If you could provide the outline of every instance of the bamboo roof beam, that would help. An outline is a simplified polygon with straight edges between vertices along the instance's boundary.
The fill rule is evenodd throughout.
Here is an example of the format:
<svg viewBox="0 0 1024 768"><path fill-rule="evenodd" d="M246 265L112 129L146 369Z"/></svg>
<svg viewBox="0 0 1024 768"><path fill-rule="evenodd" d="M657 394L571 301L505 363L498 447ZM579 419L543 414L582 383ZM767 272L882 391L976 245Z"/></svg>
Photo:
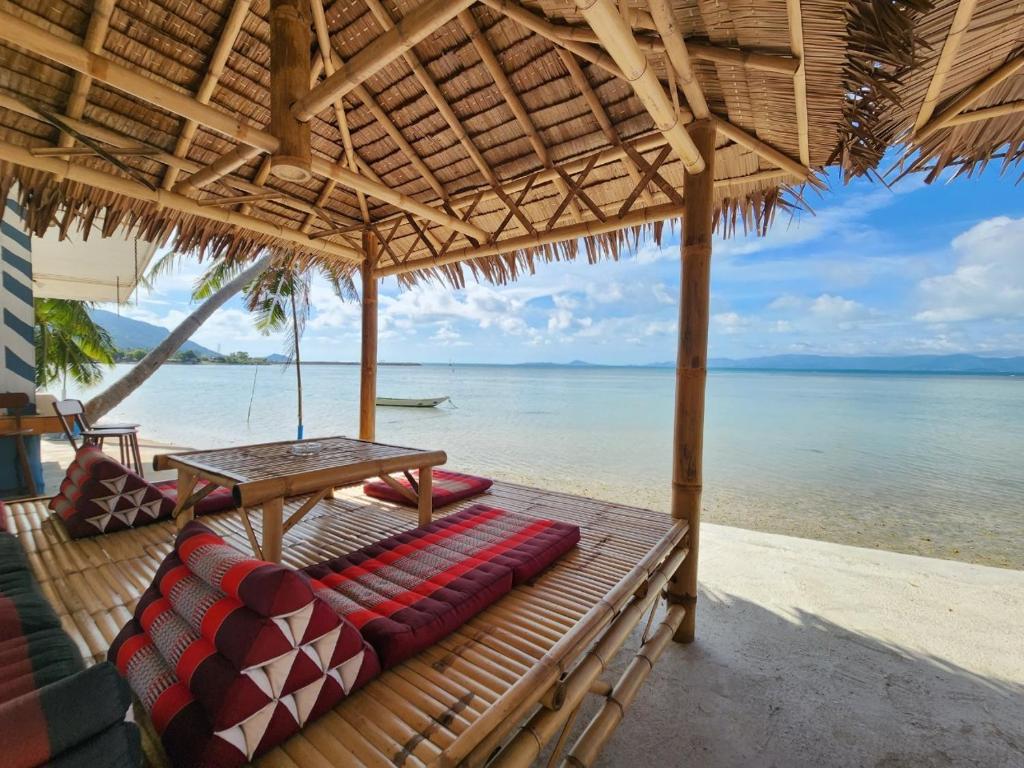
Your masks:
<svg viewBox="0 0 1024 768"><path fill-rule="evenodd" d="M949 122L991 90L1024 68L1024 53L1009 60L969 88L959 97L918 131L912 135L910 140L913 144L920 145L940 130L947 127Z"/></svg>
<svg viewBox="0 0 1024 768"><path fill-rule="evenodd" d="M252 0L238 0L232 4L229 15L221 32L206 72L195 97L200 103L208 104L215 90L251 5ZM186 119L183 125L174 150L174 156L186 158L199 124L196 120ZM179 170L172 165L166 170L161 186L165 189L172 189L176 182Z"/></svg>
<svg viewBox="0 0 1024 768"><path fill-rule="evenodd" d="M205 207L220 206L224 206L265 201L278 200L284 196L283 193L273 191L232 197L210 198L197 201L199 205Z"/></svg>
<svg viewBox="0 0 1024 768"><path fill-rule="evenodd" d="M572 80L583 97L607 141L612 145L617 147L622 146L621 140L597 95L574 54L563 48L557 48L558 53ZM642 175L635 162L626 155L622 160L624 168L634 184L639 184L642 179ZM645 204L654 205L653 197L646 187L641 191Z"/></svg>
<svg viewBox="0 0 1024 768"><path fill-rule="evenodd" d="M781 151L726 120L715 115L711 115L711 120L717 131L734 142L753 152L768 162L792 175L817 186L821 185L810 169L802 165Z"/></svg>
<svg viewBox="0 0 1024 768"><path fill-rule="evenodd" d="M483 4L511 18L530 30L556 44L569 50L578 56L600 67L617 78L626 79L622 70L609 54L595 46L564 37L560 30L564 29L527 9L513 0L480 0Z"/></svg>
<svg viewBox="0 0 1024 768"><path fill-rule="evenodd" d="M797 132L800 162L805 166L810 166L809 120L806 72L804 56L804 43L802 21L802 13L800 0L786 0L787 14L790 37L790 44L792 55L800 61L799 65L793 76L794 94L797 122Z"/></svg>
<svg viewBox="0 0 1024 768"><path fill-rule="evenodd" d="M999 117L1003 117L1024 112L1024 101L1015 101L958 114L946 121L945 127L951 127Z"/></svg>
<svg viewBox="0 0 1024 768"><path fill-rule="evenodd" d="M109 22L115 6L115 0L96 0L93 5L83 44L84 48L93 53L101 53L109 28ZM72 85L72 90L65 109L65 115L70 118L77 119L82 117L88 98L88 94L93 79L85 73L76 72ZM64 132L60 132L58 139L58 147L72 147L75 142L74 138Z"/></svg>
<svg viewBox="0 0 1024 768"><path fill-rule="evenodd" d="M242 145L237 148L223 155L212 163L203 167L186 179L177 182L172 190L180 194L193 195L204 187L232 173L262 153L260 150L246 145Z"/></svg>
<svg viewBox="0 0 1024 768"><path fill-rule="evenodd" d="M942 89L956 59L961 44L971 23L977 0L960 0L928 87L913 127L913 131L917 132L928 122L941 99Z"/></svg>
<svg viewBox="0 0 1024 768"><path fill-rule="evenodd" d="M489 164L475 145L432 77L425 69L414 51L410 50L404 53L404 58L432 102L469 156L484 180L515 216L526 231L530 231L532 224L509 197L501 191L501 185ZM394 20L379 0L366 0L366 3L375 19L385 30L394 28Z"/></svg>
<svg viewBox="0 0 1024 768"><path fill-rule="evenodd" d="M166 153L122 134L86 121L63 117L62 121L82 135L114 146L121 149L143 153L149 158L169 167L175 167L180 171L195 174L203 169L198 163ZM252 182L233 176L228 176L223 179L224 184L246 193L255 194L265 191L264 184L269 175L269 156L266 156ZM0 108L4 108L46 123L45 117L26 104L0 91ZM315 208L305 201L288 196L279 199L280 204L304 213L316 213ZM247 203L241 207L240 212L247 215L252 208ZM36 148L40 150L53 148ZM346 217L340 217L350 222Z"/></svg>
<svg viewBox="0 0 1024 768"><path fill-rule="evenodd" d="M104 57L90 53L80 46L64 40L41 28L0 10L0 39L14 46L32 51L77 71L88 73L95 79L178 115L194 119L201 124L238 141L272 154L279 148L279 142L267 132L211 105L199 103L192 97ZM352 172L343 166L314 156L311 168L316 175L333 179L347 188L359 191L445 227L456 230L480 240L487 240L487 234L480 228Z"/></svg>
<svg viewBox="0 0 1024 768"><path fill-rule="evenodd" d="M544 167L551 170L554 166L549 151L536 128L524 104L504 71L484 33L479 27L471 11L467 9L458 15L459 22L473 44L484 65L526 136L534 152ZM576 221L580 221L582 216L578 206L570 195L570 191L564 179L560 176L554 180L555 186L564 197L569 200L569 207Z"/></svg>
<svg viewBox="0 0 1024 768"><path fill-rule="evenodd" d="M90 147L68 147L59 146L55 147L36 147L30 148L30 152L36 157L73 157L94 156L98 153ZM116 157L126 157L139 156L148 157L158 154L159 150L142 147L137 148L111 148L104 150L110 155Z"/></svg>
<svg viewBox="0 0 1024 768"><path fill-rule="evenodd" d="M677 76L679 85L695 118L700 119L706 118L710 113L705 97L691 65L689 54L681 32L677 28L674 14L667 0L649 0L649 6L654 21L665 48L668 59Z"/></svg>
<svg viewBox="0 0 1024 768"><path fill-rule="evenodd" d="M375 73L386 66L455 17L460 12L472 4L473 0L431 0L414 9L391 28L363 49L341 68L293 104L292 113L299 121L308 121L336 99L342 97Z"/></svg>
<svg viewBox="0 0 1024 768"><path fill-rule="evenodd" d="M608 216L605 221L592 220L509 238L493 243L453 250L438 258L426 257L411 259L401 264L390 264L378 268L375 274L379 277L394 275L508 253L523 249L541 247L545 245L613 232L621 229L649 224L683 216L684 209L673 203L663 205L635 210L623 216Z"/></svg>
<svg viewBox="0 0 1024 768"><path fill-rule="evenodd" d="M333 51L327 26L324 8L322 0L310 0L310 5L323 73L328 77L332 76L336 70L334 63ZM337 127L341 136L346 163L353 172L359 172L342 100L338 98L332 102ZM332 193L336 183L332 180L326 180L318 198L317 205L323 205ZM369 223L370 217L365 195L357 191L357 200L364 223ZM303 226L311 225L311 220L307 219Z"/></svg>
<svg viewBox="0 0 1024 768"><path fill-rule="evenodd" d="M362 261L362 253L348 246L325 240L315 241L300 232L236 212L214 207L204 207L194 200L174 192L160 189L150 189L133 180L56 158L34 157L28 149L0 141L0 160L52 174L82 184L175 211L218 222L294 244L308 250L322 252L356 263Z"/></svg>
<svg viewBox="0 0 1024 768"><path fill-rule="evenodd" d="M668 143L690 173L700 173L704 167L704 161L680 118L679 111L668 97L644 54L637 46L630 28L619 13L617 5L611 0L575 0L577 8L611 54L647 110L659 131L664 134Z"/></svg>

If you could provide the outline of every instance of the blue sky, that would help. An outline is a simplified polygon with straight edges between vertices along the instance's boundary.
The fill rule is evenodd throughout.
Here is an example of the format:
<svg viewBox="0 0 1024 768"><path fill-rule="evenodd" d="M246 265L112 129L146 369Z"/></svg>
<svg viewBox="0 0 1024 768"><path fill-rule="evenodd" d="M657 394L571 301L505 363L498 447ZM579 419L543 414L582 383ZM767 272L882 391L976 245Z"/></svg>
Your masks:
<svg viewBox="0 0 1024 768"><path fill-rule="evenodd" d="M714 245L710 353L714 358L796 353L851 355L971 352L996 355L1024 354L1024 187L1015 186L1017 172L1001 176L993 169L976 179L926 185L918 178L908 178L890 190L878 183L856 182L846 186L833 176L830 191L807 197L814 211L779 215L769 236L717 239ZM679 278L678 227L659 246L650 241L619 262L551 264L509 286L471 285L459 292L431 284L402 292L392 278L383 283L380 304L380 359L386 361L485 363L582 360L610 364L641 364L674 359ZM357 360L359 355L359 307L336 299L326 285L316 284L313 295L314 308L303 341L304 358L312 360ZM193 339L214 349L265 354L284 350L285 339L257 334L237 299L210 319ZM171 328L189 311L189 290L200 266L187 263L179 274L162 277L152 292L143 292L121 313Z"/></svg>

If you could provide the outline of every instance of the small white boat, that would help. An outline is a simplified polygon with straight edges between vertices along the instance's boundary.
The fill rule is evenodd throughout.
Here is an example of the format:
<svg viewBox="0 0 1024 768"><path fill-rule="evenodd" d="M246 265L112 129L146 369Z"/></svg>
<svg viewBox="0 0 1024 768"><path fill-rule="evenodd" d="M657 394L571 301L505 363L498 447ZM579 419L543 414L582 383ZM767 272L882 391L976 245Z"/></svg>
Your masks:
<svg viewBox="0 0 1024 768"><path fill-rule="evenodd" d="M395 398L379 397L375 400L377 406L405 407L426 408L435 407L448 400L447 396L432 398Z"/></svg>

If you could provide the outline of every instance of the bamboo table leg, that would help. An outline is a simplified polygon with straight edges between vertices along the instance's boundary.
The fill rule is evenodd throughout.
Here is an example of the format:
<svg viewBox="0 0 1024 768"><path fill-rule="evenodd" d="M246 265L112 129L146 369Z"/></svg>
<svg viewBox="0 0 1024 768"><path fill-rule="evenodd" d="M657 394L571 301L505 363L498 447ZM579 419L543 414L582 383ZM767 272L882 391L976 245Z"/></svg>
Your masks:
<svg viewBox="0 0 1024 768"><path fill-rule="evenodd" d="M263 559L269 562L279 563L281 559L283 536L283 512L284 498L276 498L264 502L262 506L263 536L263 543L262 547Z"/></svg>
<svg viewBox="0 0 1024 768"><path fill-rule="evenodd" d="M418 521L421 526L426 525L431 522L432 516L432 467L423 467L419 469L418 478Z"/></svg>
<svg viewBox="0 0 1024 768"><path fill-rule="evenodd" d="M185 505L192 495L199 478L194 472L179 468L177 484L177 501L173 514L178 530L182 529L186 524L194 519L194 508L190 506L186 508Z"/></svg>

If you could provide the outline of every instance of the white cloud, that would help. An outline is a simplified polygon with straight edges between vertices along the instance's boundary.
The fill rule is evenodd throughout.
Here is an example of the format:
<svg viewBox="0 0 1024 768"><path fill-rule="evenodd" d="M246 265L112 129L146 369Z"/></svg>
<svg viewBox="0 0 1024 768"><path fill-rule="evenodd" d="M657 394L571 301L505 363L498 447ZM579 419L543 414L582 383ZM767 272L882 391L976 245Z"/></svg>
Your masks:
<svg viewBox="0 0 1024 768"><path fill-rule="evenodd" d="M810 302L810 311L820 317L836 320L853 318L864 314L865 309L863 305L856 301L835 295L823 294Z"/></svg>
<svg viewBox="0 0 1024 768"><path fill-rule="evenodd" d="M955 323L986 318L1003 318L1024 317L1024 218L995 217L978 223L952 241L952 248L957 257L957 265L951 273L929 277L921 281L919 286L923 307L914 318L925 323Z"/></svg>

